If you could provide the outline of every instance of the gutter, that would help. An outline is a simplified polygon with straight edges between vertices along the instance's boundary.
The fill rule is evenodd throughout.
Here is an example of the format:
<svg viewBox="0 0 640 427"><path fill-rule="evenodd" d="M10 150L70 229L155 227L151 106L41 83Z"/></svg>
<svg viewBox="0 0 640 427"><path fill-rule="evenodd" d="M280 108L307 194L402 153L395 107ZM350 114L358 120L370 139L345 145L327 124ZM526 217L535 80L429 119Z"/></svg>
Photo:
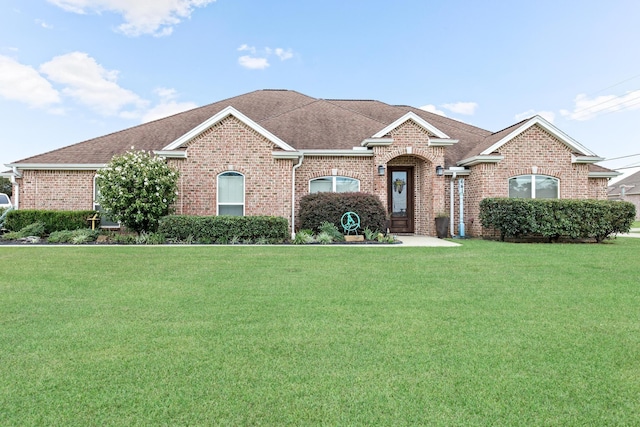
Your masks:
<svg viewBox="0 0 640 427"><path fill-rule="evenodd" d="M11 181L13 185L14 201L13 205L15 210L19 210L20 192L20 187L16 180L16 178L22 178L22 176L19 172L17 168L14 165L13 170L13 174L11 177Z"/></svg>

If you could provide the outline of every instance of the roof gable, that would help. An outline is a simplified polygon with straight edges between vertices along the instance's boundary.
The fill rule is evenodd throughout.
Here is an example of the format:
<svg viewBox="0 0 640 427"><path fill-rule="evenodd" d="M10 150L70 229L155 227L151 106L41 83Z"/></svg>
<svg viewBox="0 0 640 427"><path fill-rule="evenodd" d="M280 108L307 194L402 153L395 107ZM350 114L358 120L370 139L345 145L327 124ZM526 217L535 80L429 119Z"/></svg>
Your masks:
<svg viewBox="0 0 640 427"><path fill-rule="evenodd" d="M499 139L486 148L481 151L478 155L489 155L499 150L498 149L530 128L537 125L552 135L575 152L588 156L598 157L591 151L566 134L549 122L540 116L537 115L524 121L494 135L500 135ZM487 139L490 140L491 136Z"/></svg>
<svg viewBox="0 0 640 427"><path fill-rule="evenodd" d="M437 128L415 113L410 111L404 115L388 125L378 132L371 137L374 138L381 138L387 135L392 131L399 127L405 123L410 120L417 124L429 133L439 138L449 139L449 136Z"/></svg>
<svg viewBox="0 0 640 427"><path fill-rule="evenodd" d="M163 148L163 150L174 150L178 148L186 146L192 140L224 119L230 116L234 117L253 130L277 146L286 151L295 151L295 149L242 113L230 105L216 114L190 130Z"/></svg>

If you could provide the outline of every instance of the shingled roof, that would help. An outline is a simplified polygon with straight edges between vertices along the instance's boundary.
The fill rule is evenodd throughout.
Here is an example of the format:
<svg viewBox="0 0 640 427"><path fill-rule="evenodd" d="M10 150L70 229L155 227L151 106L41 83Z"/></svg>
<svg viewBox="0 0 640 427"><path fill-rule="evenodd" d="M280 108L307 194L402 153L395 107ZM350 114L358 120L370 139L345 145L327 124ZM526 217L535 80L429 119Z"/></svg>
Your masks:
<svg viewBox="0 0 640 427"><path fill-rule="evenodd" d="M523 123L516 124L502 131L495 133L461 122L410 106L392 105L373 100L352 100L318 99L291 90L258 90L127 129L14 162L12 165L72 165L91 164L96 165L108 163L114 155L122 154L132 147L147 151L160 150L228 107L232 107L297 150L327 150L352 149L409 112L413 112L431 125L445 133L451 138L460 141L445 150L445 165L454 167L457 161L479 154Z"/></svg>
<svg viewBox="0 0 640 427"><path fill-rule="evenodd" d="M621 180L610 186L609 185L608 194L610 196L620 196L621 192L621 189L624 185L626 195L633 195L640 194L640 171L639 171Z"/></svg>

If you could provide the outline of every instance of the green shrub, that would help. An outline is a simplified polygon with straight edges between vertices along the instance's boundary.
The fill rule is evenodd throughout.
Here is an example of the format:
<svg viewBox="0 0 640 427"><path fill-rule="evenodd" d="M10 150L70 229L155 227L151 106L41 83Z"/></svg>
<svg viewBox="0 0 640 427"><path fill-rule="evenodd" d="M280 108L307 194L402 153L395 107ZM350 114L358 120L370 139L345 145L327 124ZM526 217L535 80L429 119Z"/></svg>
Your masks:
<svg viewBox="0 0 640 427"><path fill-rule="evenodd" d="M313 230L303 229L297 232L293 241L294 244L306 244L315 243L315 239L313 235Z"/></svg>
<svg viewBox="0 0 640 427"><path fill-rule="evenodd" d="M54 232L49 235L47 239L47 243L60 243L81 244L90 242L94 242L99 234L99 231L95 230L85 229L80 229L76 230L63 230Z"/></svg>
<svg viewBox="0 0 640 427"><path fill-rule="evenodd" d="M321 226L325 222L331 222L342 232L341 218L345 212L355 212L360 218L360 229L367 228L380 231L385 230L386 218L386 213L381 201L377 196L365 193L335 193L323 192L306 195L300 199L299 220L299 227L319 231Z"/></svg>
<svg viewBox="0 0 640 427"><path fill-rule="evenodd" d="M330 222L326 221L321 224L319 228L320 234L325 233L330 237L332 241L344 241L345 239L343 233L339 230L337 226ZM320 239L317 240L320 241Z"/></svg>
<svg viewBox="0 0 640 427"><path fill-rule="evenodd" d="M15 240L23 238L32 236L41 237L45 234L45 228L44 224L40 222L35 222L37 223L30 224L24 227L19 230L6 233L2 236L2 240Z"/></svg>
<svg viewBox="0 0 640 427"><path fill-rule="evenodd" d="M635 216L635 206L630 202L595 200L558 199L527 199L490 198L480 201L480 220L483 227L499 230L501 241L508 237L519 237L540 236L552 241L556 241L562 237L576 239L594 238L598 243L615 233L625 233L629 231Z"/></svg>
<svg viewBox="0 0 640 427"><path fill-rule="evenodd" d="M88 228L88 219L97 213L92 210L66 211L42 210L13 210L8 213L5 222L5 226L8 230L15 231L20 230L26 226L38 222L44 224L45 233L48 234L58 231L65 230L72 230Z"/></svg>
<svg viewBox="0 0 640 427"><path fill-rule="evenodd" d="M137 232L143 231L148 232L157 230L159 219L169 213L170 207L177 195L178 172L166 164L162 158L140 151L131 151L119 156L115 156L104 169L100 170L96 177L100 193L99 200L101 206L113 221L120 222L128 228Z"/></svg>
<svg viewBox="0 0 640 427"><path fill-rule="evenodd" d="M269 243L282 243L288 239L288 223L285 218L268 216L199 216L171 215L161 219L159 225L158 232L164 234L169 241L180 242L189 240L204 243L217 243L226 244L230 242L238 243L248 241L256 241L260 239Z"/></svg>
<svg viewBox="0 0 640 427"><path fill-rule="evenodd" d="M162 244L166 243L166 238L163 233L157 232L158 233L150 232L146 232L142 231L135 239L135 243L138 244L153 245Z"/></svg>

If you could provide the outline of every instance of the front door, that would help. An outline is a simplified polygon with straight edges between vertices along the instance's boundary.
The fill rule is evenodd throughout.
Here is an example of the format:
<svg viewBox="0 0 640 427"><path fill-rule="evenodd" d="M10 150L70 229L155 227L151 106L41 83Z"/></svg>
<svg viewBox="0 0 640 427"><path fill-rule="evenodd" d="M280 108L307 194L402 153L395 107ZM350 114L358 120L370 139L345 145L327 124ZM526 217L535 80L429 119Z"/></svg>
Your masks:
<svg viewBox="0 0 640 427"><path fill-rule="evenodd" d="M388 167L388 181L387 185L388 191L388 207L390 215L390 232L395 233L414 233L414 206L413 167Z"/></svg>

